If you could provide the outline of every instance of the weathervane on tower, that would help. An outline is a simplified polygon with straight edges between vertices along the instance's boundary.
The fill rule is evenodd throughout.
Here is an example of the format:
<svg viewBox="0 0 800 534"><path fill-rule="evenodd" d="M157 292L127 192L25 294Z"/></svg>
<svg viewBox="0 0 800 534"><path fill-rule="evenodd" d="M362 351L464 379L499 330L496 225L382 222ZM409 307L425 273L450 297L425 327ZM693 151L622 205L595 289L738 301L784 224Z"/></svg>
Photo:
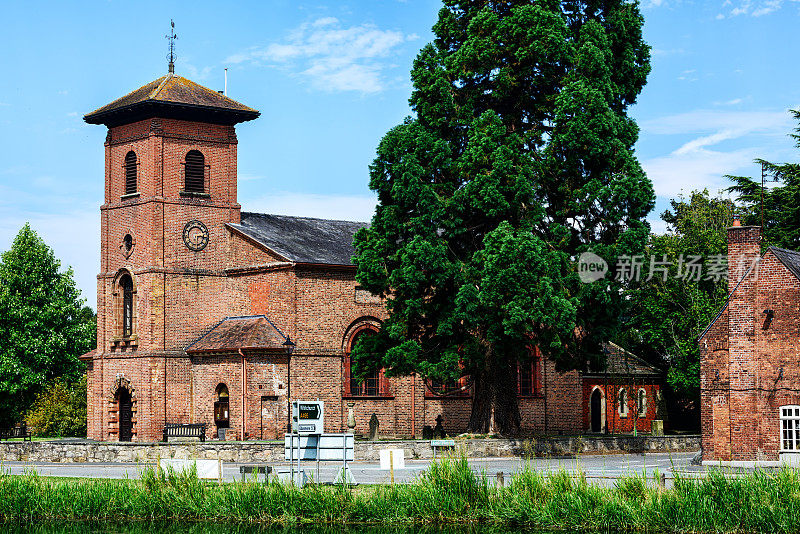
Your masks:
<svg viewBox="0 0 800 534"><path fill-rule="evenodd" d="M174 30L175 25L173 20L171 18L171 33L165 36L169 42L169 53L168 57L169 61L169 73L174 75L174 57L175 59L174 48L175 40L178 38Z"/></svg>

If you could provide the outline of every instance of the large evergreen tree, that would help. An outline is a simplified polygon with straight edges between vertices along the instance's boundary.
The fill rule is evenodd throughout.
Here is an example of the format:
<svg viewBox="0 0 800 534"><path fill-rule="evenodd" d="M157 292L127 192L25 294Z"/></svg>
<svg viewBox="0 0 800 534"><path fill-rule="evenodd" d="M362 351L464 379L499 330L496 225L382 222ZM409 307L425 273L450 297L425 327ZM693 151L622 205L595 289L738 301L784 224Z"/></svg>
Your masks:
<svg viewBox="0 0 800 534"><path fill-rule="evenodd" d="M529 360L533 343L562 368L585 366L587 354L601 354L599 343L614 336L622 303L618 283L610 278L591 284L580 284L574 265L577 254L590 249L606 259L641 252L649 231L644 218L654 205L653 189L632 152L639 130L626 111L641 91L649 71L649 48L642 40L642 20L637 3L624 0L584 1L536 0L532 1L446 0L434 27L435 41L421 49L411 73L414 88L410 101L415 116L385 134L370 170L370 186L379 196L371 227L356 235L358 281L372 292L386 296L389 315L380 335L364 338L354 352L361 369L382 366L395 374L414 372L443 380L464 373L472 376L474 396L470 428L474 432L514 433L521 421L516 398L516 363Z"/></svg>
<svg viewBox="0 0 800 534"><path fill-rule="evenodd" d="M74 282L71 269L59 273L60 264L44 241L26 224L20 231L9 250L2 254L0 265L0 426L19 421L23 412L27 410L44 384L55 377L77 378L84 366L77 358L95 346L96 330L94 313L84 306Z"/></svg>

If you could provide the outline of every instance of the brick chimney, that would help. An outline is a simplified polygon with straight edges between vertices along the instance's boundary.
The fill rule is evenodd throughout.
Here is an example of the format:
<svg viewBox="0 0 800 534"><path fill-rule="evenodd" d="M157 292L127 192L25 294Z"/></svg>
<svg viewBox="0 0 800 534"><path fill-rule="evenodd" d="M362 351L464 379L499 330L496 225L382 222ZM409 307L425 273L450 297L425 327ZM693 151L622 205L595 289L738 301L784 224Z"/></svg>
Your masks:
<svg viewBox="0 0 800 534"><path fill-rule="evenodd" d="M738 219L735 219L732 227L729 227L727 231L728 257L728 276L729 292L733 290L753 263L760 255L761 229L759 226L741 226ZM755 271L756 267L752 269Z"/></svg>
<svg viewBox="0 0 800 534"><path fill-rule="evenodd" d="M758 428L752 415L758 409L755 390L759 386L758 357L756 353L756 303L758 283L758 265L754 264L760 256L761 227L755 226L742 226L737 219L728 230L728 277L729 291L733 292L728 304L728 320L730 401L730 439L732 460L740 460L749 459L752 451L760 448L758 441Z"/></svg>

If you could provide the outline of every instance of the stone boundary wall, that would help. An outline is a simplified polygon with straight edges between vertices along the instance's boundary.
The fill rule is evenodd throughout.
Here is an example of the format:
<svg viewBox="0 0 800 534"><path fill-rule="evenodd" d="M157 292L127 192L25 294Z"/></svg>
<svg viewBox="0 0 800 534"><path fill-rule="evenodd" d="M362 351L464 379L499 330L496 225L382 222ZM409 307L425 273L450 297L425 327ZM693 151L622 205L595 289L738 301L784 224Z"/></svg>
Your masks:
<svg viewBox="0 0 800 534"><path fill-rule="evenodd" d="M271 463L284 462L282 442L210 442L128 443L51 441L29 442L0 442L0 461L57 462L114 462L151 463L160 458L181 458L220 459L226 462L246 463L250 462ZM650 452L695 451L700 449L700 435L658 437L636 436L564 436L523 439L455 439L459 451L464 451L468 457L542 457L581 454L605 454L625 452ZM417 440L395 440L363 441L357 440L355 444L355 458L359 461L378 461L381 448L405 448L407 459L429 459L434 455L429 441Z"/></svg>

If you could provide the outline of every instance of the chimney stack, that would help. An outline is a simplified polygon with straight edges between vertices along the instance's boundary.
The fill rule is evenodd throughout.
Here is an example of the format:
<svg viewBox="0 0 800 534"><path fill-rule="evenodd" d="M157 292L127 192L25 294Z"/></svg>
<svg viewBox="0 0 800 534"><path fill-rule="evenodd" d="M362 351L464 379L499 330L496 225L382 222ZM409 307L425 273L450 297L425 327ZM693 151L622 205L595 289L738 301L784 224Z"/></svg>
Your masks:
<svg viewBox="0 0 800 534"><path fill-rule="evenodd" d="M760 247L761 239L761 226L742 226L739 218L735 217L732 226L727 229L728 256L728 276L729 292L734 289L748 270L761 255Z"/></svg>

